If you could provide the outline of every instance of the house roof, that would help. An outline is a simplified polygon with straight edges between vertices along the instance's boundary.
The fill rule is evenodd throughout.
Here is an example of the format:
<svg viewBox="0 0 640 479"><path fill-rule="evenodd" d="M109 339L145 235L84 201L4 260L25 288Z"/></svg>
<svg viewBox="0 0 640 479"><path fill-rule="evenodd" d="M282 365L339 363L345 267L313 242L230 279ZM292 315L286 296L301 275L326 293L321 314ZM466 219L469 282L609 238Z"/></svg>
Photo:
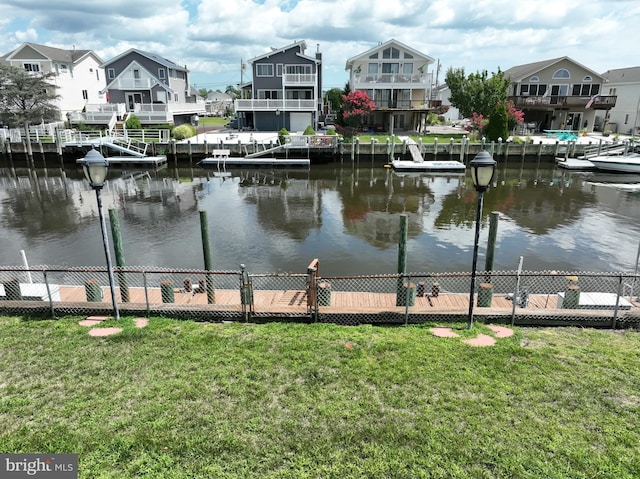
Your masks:
<svg viewBox="0 0 640 479"><path fill-rule="evenodd" d="M79 49L63 49L35 43L27 42L21 45L21 46L1 57L0 58L5 61L11 61L19 52L28 47L31 48L50 60L55 62L62 63L76 64L82 59L88 55L93 55L100 64L102 60L97 54L91 50Z"/></svg>
<svg viewBox="0 0 640 479"><path fill-rule="evenodd" d="M566 60L588 71L599 78L603 78L600 74L566 56L556 58L525 64L515 66L508 69L504 72L505 78L509 78L512 82L520 82L543 70L560 62Z"/></svg>
<svg viewBox="0 0 640 479"><path fill-rule="evenodd" d="M628 68L617 69L605 71L602 75L608 82L613 84L624 83L640 83L640 67L630 67Z"/></svg>
<svg viewBox="0 0 640 479"><path fill-rule="evenodd" d="M383 43L379 44L372 48L366 51L348 59L345 65L345 70L349 70L352 66L353 62L359 59L368 59L371 54L376 51L382 50L391 45L394 45L399 47L415 56L423 58L429 63L434 63L435 59L427 55L412 48L405 44L394 39L391 39Z"/></svg>
<svg viewBox="0 0 640 479"><path fill-rule="evenodd" d="M132 53L137 53L171 69L183 71L188 72L188 68L185 66L181 66L172 61L158 55L154 53L148 52L133 48L132 48L104 62L101 66L104 67L122 58L127 56Z"/></svg>
<svg viewBox="0 0 640 479"><path fill-rule="evenodd" d="M296 41L296 42L280 48L271 47L271 51L259 56L249 59L248 62L251 63L271 56L297 47L300 51L300 55L311 60L317 60L314 58L305 56L303 52L307 49L305 41Z"/></svg>
<svg viewBox="0 0 640 479"><path fill-rule="evenodd" d="M157 76L141 65L135 60L133 60L126 66L128 67L133 65L138 68L145 72L145 74L154 80L152 87L158 86L162 88L171 93L174 93L173 89L167 84L159 80ZM106 87L100 91L104 93L111 89L112 85L118 81L118 78L122 75L122 71L118 76L107 83Z"/></svg>
<svg viewBox="0 0 640 479"><path fill-rule="evenodd" d="M231 101L234 99L228 94L223 92L219 92L215 91L216 92L209 92L205 100L208 101L224 102L225 101Z"/></svg>

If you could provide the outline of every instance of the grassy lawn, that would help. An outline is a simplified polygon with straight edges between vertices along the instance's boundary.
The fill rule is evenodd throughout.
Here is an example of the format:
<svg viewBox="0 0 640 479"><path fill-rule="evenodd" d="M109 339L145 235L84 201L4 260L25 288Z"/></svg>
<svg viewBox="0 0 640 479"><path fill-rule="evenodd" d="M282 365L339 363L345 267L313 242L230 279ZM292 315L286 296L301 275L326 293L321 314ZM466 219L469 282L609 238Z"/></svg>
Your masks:
<svg viewBox="0 0 640 479"><path fill-rule="evenodd" d="M136 329L131 318L122 319L123 334L105 338L91 338L75 318L48 320L0 317L0 452L79 453L80 478L596 478L640 478L640 337L636 331L617 332L580 329L518 329L514 337L499 340L494 347L474 348L454 339L433 337L427 327L376 328L273 323L264 325L200 323L153 318L145 329ZM454 326L462 335L472 335L460 324ZM473 333L489 331L478 323Z"/></svg>
<svg viewBox="0 0 640 479"><path fill-rule="evenodd" d="M229 121L229 117L212 117L200 116L198 122L199 126L210 125L224 125Z"/></svg>

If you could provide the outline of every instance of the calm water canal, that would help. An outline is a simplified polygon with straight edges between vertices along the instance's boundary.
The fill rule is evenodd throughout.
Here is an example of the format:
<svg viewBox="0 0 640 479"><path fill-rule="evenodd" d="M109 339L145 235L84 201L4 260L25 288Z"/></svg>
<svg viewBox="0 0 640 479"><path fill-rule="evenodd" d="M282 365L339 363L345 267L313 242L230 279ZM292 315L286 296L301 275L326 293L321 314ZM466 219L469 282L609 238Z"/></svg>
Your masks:
<svg viewBox="0 0 640 479"><path fill-rule="evenodd" d="M244 262L250 272L304 272L311 259L319 257L321 275L352 275L396 272L400 214L405 213L409 219L408 272L467 272L471 265L477 195L468 175L398 174L377 163L347 162L312 167L310 171L255 170L235 171L222 178L215 169L167 169L156 172L111 170L103 196L105 207L118 209L127 265L185 268L204 268L198 211L207 210L215 269L236 270ZM523 255L525 270L591 271L634 271L640 233L640 176L566 172L551 165L527 167L499 164L494 186L485 195L478 268L483 270L490 212L500 212L495 269L514 270ZM82 178L80 169L4 169L0 169L0 265L22 265L20 251L25 249L30 265L105 266L95 194Z"/></svg>

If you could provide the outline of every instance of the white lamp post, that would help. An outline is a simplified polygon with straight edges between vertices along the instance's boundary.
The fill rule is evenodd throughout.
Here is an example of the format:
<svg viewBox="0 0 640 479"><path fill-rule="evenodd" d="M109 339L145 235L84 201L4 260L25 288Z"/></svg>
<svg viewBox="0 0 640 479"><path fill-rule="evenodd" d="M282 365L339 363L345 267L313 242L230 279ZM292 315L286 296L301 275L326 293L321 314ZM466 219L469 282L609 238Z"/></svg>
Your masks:
<svg viewBox="0 0 640 479"><path fill-rule="evenodd" d="M96 150L93 147L86 155L82 164L85 176L89 182L91 187L96 191L97 202L101 228L104 249L106 258L114 318L120 320L115 290L115 284L112 267L109 245L106 230L106 225L102 207L101 190L103 188L108 169L108 161Z"/></svg>
<svg viewBox="0 0 640 479"><path fill-rule="evenodd" d="M469 303L468 330L472 328L473 324L474 292L475 288L476 270L481 216L483 201L483 195L490 184L493 178L495 170L496 162L486 150L481 150L469 164L471 170L471 174L475 189L478 193L478 201L477 205L475 234L472 269Z"/></svg>

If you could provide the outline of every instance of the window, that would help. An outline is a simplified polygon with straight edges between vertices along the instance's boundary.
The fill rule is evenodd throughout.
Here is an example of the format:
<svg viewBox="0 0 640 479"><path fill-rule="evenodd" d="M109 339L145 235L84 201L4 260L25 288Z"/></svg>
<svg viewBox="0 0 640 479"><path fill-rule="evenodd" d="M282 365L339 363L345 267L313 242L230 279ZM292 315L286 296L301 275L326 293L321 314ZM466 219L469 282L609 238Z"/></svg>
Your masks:
<svg viewBox="0 0 640 479"><path fill-rule="evenodd" d="M527 84L522 84L520 87L520 95L528 95L529 93L529 85Z"/></svg>
<svg viewBox="0 0 640 479"><path fill-rule="evenodd" d="M68 66L65 64L61 64L60 67L63 72L67 71L68 70Z"/></svg>
<svg viewBox="0 0 640 479"><path fill-rule="evenodd" d="M538 85L529 85L529 94L532 96L543 96L545 95L547 86L545 84L542 84Z"/></svg>
<svg viewBox="0 0 640 479"><path fill-rule="evenodd" d="M413 73L413 63L404 63L403 68L403 74L408 75L414 74Z"/></svg>
<svg viewBox="0 0 640 479"><path fill-rule="evenodd" d="M592 96L598 94L599 90L599 84L574 84L572 88L572 96Z"/></svg>
<svg viewBox="0 0 640 479"><path fill-rule="evenodd" d="M288 99L292 99L296 100L301 99L312 99L312 91L310 90L287 90L286 93L286 98Z"/></svg>
<svg viewBox="0 0 640 479"><path fill-rule="evenodd" d="M166 77L166 70L163 68L159 68L158 71L158 77L161 79L165 79Z"/></svg>
<svg viewBox="0 0 640 479"><path fill-rule="evenodd" d="M568 94L568 85L552 85L551 90L551 95L554 96L567 96Z"/></svg>
<svg viewBox="0 0 640 479"><path fill-rule="evenodd" d="M377 75L378 71L378 64L376 63L369 63L368 66L368 74Z"/></svg>
<svg viewBox="0 0 640 479"><path fill-rule="evenodd" d="M613 95L614 97L616 94L616 90L617 92L616 88L609 88L609 95Z"/></svg>
<svg viewBox="0 0 640 479"><path fill-rule="evenodd" d="M592 81L592 77L587 75L583 79L584 82L590 82Z"/></svg>
<svg viewBox="0 0 640 479"><path fill-rule="evenodd" d="M282 90L258 90L257 93L257 98L260 99L282 99Z"/></svg>
<svg viewBox="0 0 640 479"><path fill-rule="evenodd" d="M389 59L389 58L393 59L400 58L400 53L398 49L391 47L384 50L383 51L383 59Z"/></svg>
<svg viewBox="0 0 640 479"><path fill-rule="evenodd" d="M24 64L24 68L26 71L33 72L38 72L40 71L40 67L39 64L35 63L26 63Z"/></svg>
<svg viewBox="0 0 640 479"><path fill-rule="evenodd" d="M115 78L115 70L113 68L109 68L107 71L107 75L110 80Z"/></svg>
<svg viewBox="0 0 640 479"><path fill-rule="evenodd" d="M370 55L369 58L370 59L378 59L379 57L378 52L375 53Z"/></svg>
<svg viewBox="0 0 640 479"><path fill-rule="evenodd" d="M311 65L286 65L286 73L289 74L311 74L312 72Z"/></svg>
<svg viewBox="0 0 640 479"><path fill-rule="evenodd" d="M283 71L284 65L282 64L277 64L276 67L276 76L280 77L283 75Z"/></svg>
<svg viewBox="0 0 640 479"><path fill-rule="evenodd" d="M413 55L410 54L405 52L404 54L404 58L407 59L412 59L414 58Z"/></svg>
<svg viewBox="0 0 640 479"><path fill-rule="evenodd" d="M554 79L568 79L570 78L570 74L568 70L564 69L559 69L554 72L554 73L552 77Z"/></svg>
<svg viewBox="0 0 640 479"><path fill-rule="evenodd" d="M100 80L99 73L99 69L96 69L96 80L100 81L98 80Z"/></svg>
<svg viewBox="0 0 640 479"><path fill-rule="evenodd" d="M257 64L256 67L256 76L262 77L266 77L273 76L273 64Z"/></svg>
<svg viewBox="0 0 640 479"><path fill-rule="evenodd" d="M539 82L539 77L537 76L533 76L529 79L530 83L535 83Z"/></svg>
<svg viewBox="0 0 640 479"><path fill-rule="evenodd" d="M140 71L138 69L134 69L133 71L133 75L134 79L140 79Z"/></svg>
<svg viewBox="0 0 640 479"><path fill-rule="evenodd" d="M624 123L625 125L628 124L629 114L625 114L625 118Z"/></svg>
<svg viewBox="0 0 640 479"><path fill-rule="evenodd" d="M382 72L383 74L387 74L392 73L390 74L398 73L399 71L399 64L397 63L383 63L382 66Z"/></svg>
<svg viewBox="0 0 640 479"><path fill-rule="evenodd" d="M174 100L175 102L179 102L179 97L178 93L175 93L174 96Z"/></svg>
<svg viewBox="0 0 640 479"><path fill-rule="evenodd" d="M82 90L82 95L84 100L88 100L88 91L86 90Z"/></svg>

